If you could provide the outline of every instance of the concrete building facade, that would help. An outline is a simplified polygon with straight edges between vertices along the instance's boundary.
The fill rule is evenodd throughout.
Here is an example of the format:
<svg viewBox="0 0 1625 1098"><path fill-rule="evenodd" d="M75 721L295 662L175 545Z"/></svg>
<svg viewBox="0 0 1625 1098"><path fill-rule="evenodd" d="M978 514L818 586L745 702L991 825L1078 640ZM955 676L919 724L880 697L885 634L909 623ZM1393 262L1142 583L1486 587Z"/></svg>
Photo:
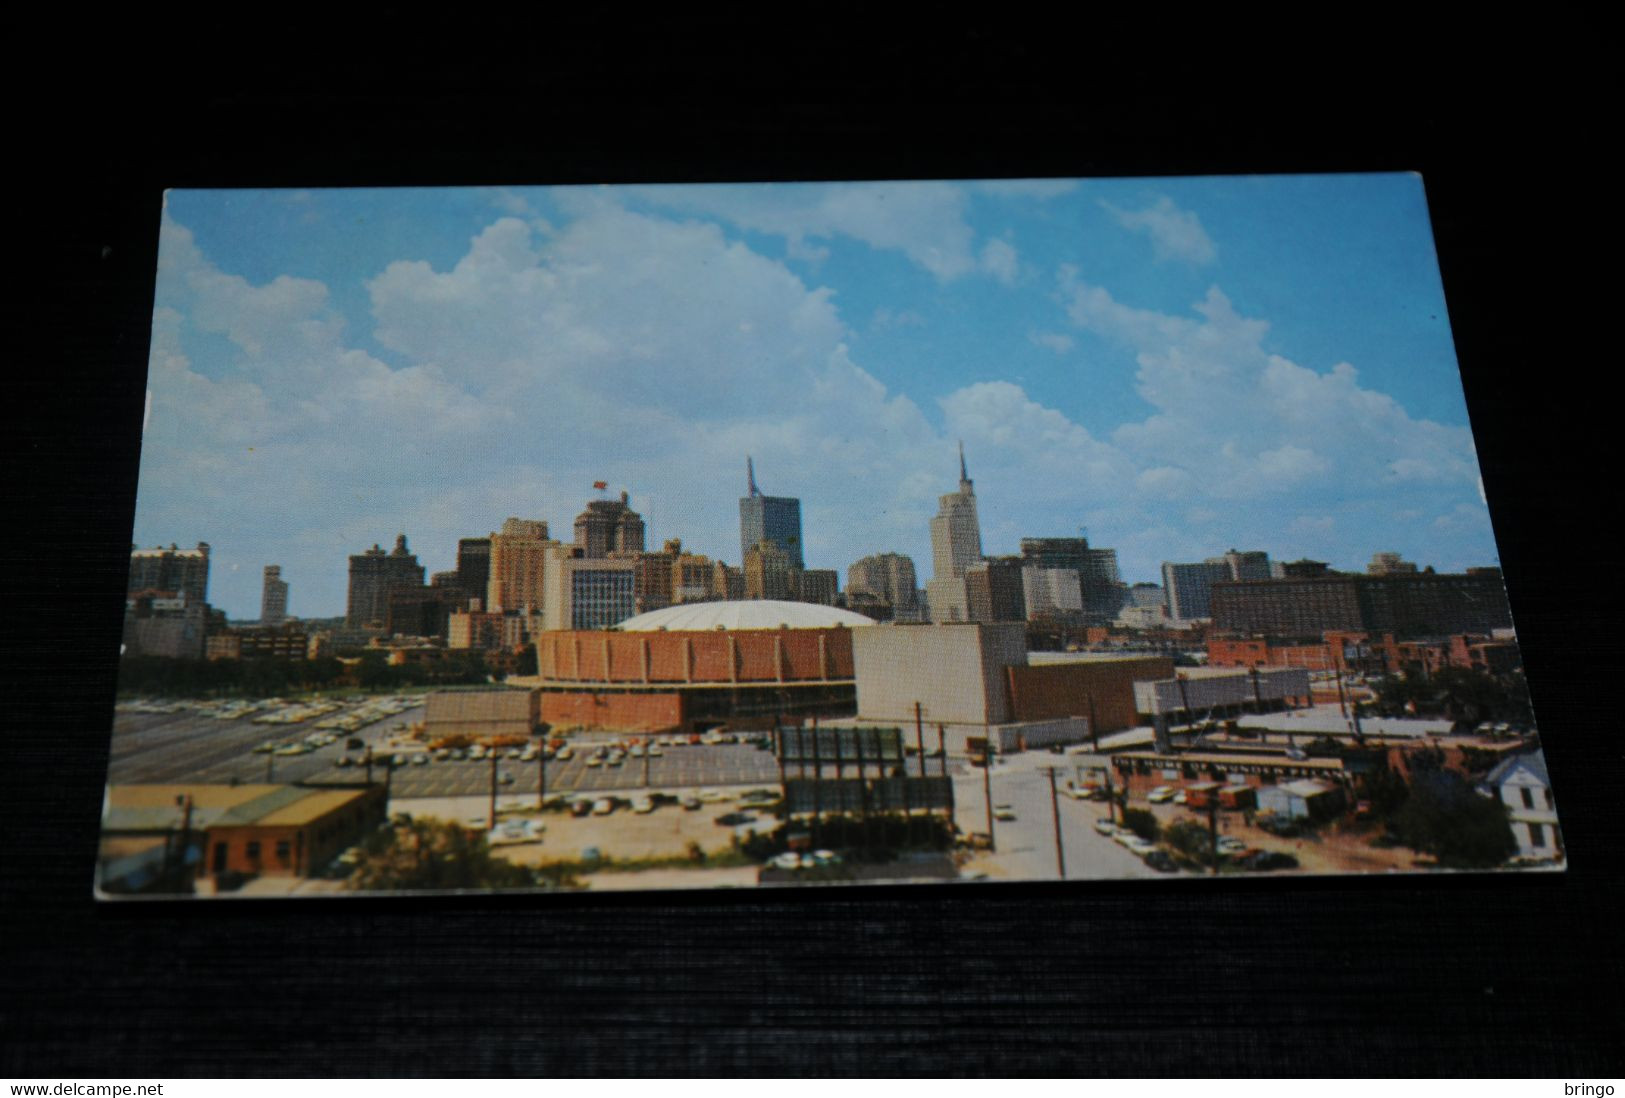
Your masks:
<svg viewBox="0 0 1625 1098"><path fill-rule="evenodd" d="M268 565L264 568L262 588L262 603L260 621L261 626L279 626L287 616L288 584L281 579L281 567L276 565Z"/></svg>
<svg viewBox="0 0 1625 1098"><path fill-rule="evenodd" d="M927 601L932 622L970 621L967 595L964 579L966 571L983 559L976 499L972 482L968 474L962 442L959 450L960 477L957 491L939 497L939 513L931 520L930 528L933 556L933 579L927 583Z"/></svg>

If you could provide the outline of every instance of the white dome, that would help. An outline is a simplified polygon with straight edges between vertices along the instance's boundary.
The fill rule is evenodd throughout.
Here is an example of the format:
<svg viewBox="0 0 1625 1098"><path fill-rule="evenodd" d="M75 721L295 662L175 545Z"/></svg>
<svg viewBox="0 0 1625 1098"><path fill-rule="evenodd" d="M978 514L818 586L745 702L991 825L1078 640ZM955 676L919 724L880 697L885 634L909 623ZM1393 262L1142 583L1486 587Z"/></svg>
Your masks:
<svg viewBox="0 0 1625 1098"><path fill-rule="evenodd" d="M683 604L638 615L621 622L616 628L625 631L685 631L775 629L783 627L798 629L868 626L876 623L866 616L833 607L807 603L771 600L742 600Z"/></svg>

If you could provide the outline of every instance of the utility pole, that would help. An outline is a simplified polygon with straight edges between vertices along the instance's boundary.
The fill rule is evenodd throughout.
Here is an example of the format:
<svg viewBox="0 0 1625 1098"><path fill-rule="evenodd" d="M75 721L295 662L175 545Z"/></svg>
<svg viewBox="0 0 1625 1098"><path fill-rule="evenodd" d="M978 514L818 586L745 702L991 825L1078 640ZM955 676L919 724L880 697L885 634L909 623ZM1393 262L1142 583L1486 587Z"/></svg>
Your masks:
<svg viewBox="0 0 1625 1098"><path fill-rule="evenodd" d="M916 729L917 751L919 762L919 772L921 777L925 777L925 757L923 743L922 704L917 700L914 704L914 710Z"/></svg>
<svg viewBox="0 0 1625 1098"><path fill-rule="evenodd" d="M1341 673L1341 666L1334 668L1335 674L1335 680L1337 685L1340 711L1345 718L1349 717L1346 703L1342 678Z"/></svg>
<svg viewBox="0 0 1625 1098"><path fill-rule="evenodd" d="M1208 816L1212 861L1211 874L1217 876L1219 867L1219 858L1217 824L1218 799L1217 790L1208 790Z"/></svg>
<svg viewBox="0 0 1625 1098"><path fill-rule="evenodd" d="M1056 784L1056 770L1053 766L1047 769L1050 787L1058 869L1061 879L1065 881L1066 875L1061 825L1059 816L1058 799Z"/></svg>
<svg viewBox="0 0 1625 1098"><path fill-rule="evenodd" d="M1109 819L1114 825L1117 821L1117 803L1111 775L1111 766L1108 764L1102 768L1105 779L1106 790L1108 797L1108 807Z"/></svg>
<svg viewBox="0 0 1625 1098"><path fill-rule="evenodd" d="M488 826L494 828L496 821L496 809L498 762L498 752L493 750L491 756L490 786L489 801L490 808L488 818Z"/></svg>
<svg viewBox="0 0 1625 1098"><path fill-rule="evenodd" d="M653 745L647 741L642 745L643 749L643 786L647 789L650 784L650 776L651 756L648 749Z"/></svg>
<svg viewBox="0 0 1625 1098"><path fill-rule="evenodd" d="M983 751L984 791L986 814L986 823L990 852L996 852L996 845L993 810L991 799L991 786L990 777L992 762L991 749Z"/></svg>

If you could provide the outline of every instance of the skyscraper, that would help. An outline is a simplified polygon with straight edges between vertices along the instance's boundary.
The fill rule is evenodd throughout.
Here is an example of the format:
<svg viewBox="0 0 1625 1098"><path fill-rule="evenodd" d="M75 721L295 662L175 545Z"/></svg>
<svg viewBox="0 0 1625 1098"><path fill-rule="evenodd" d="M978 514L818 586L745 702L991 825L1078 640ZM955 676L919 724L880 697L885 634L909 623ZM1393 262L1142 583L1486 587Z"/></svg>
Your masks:
<svg viewBox="0 0 1625 1098"><path fill-rule="evenodd" d="M976 502L972 482L968 476L962 441L959 447L961 473L957 492L939 496L939 513L930 522L933 557L933 578L927 585L927 596L932 622L969 620L964 578L966 571L983 559Z"/></svg>
<svg viewBox="0 0 1625 1098"><path fill-rule="evenodd" d="M388 619L390 593L397 589L423 586L426 571L408 549L406 535L399 534L393 550L387 553L376 544L365 553L351 556L346 624L351 628L383 627Z"/></svg>
<svg viewBox="0 0 1625 1098"><path fill-rule="evenodd" d="M266 626L280 625L286 618L288 584L280 579L281 566L267 565L264 569L263 577L261 625Z"/></svg>
<svg viewBox="0 0 1625 1098"><path fill-rule="evenodd" d="M763 541L771 542L785 554L793 568L800 569L805 567L803 554L800 501L795 498L766 496L760 493L754 477L753 459L747 456L747 496L740 499L741 561L754 546Z"/></svg>
<svg viewBox="0 0 1625 1098"><path fill-rule="evenodd" d="M787 553L774 542L764 539L749 548L744 558L743 569L745 584L745 599L789 600L793 598L795 586L795 575L799 570L793 566Z"/></svg>
<svg viewBox="0 0 1625 1098"><path fill-rule="evenodd" d="M642 552L645 546L645 525L641 516L630 508L628 493L622 492L618 500L593 500L588 502L586 509L576 517L574 525L576 545L586 559L602 559L615 552Z"/></svg>
<svg viewBox="0 0 1625 1098"><path fill-rule="evenodd" d="M862 558L848 568L847 594L849 599L856 597L861 601L871 600L884 605L894 621L914 621L919 619L919 598L916 571L911 557L896 553L885 553Z"/></svg>
<svg viewBox="0 0 1625 1098"><path fill-rule="evenodd" d="M483 566L487 578L485 586L476 590L486 611L538 609L544 605L544 573L549 549L558 547L558 543L549 540L547 522L509 517L500 530L486 539L467 539L459 543L459 567L467 563L472 578ZM478 540L485 540L485 553L483 561L480 556Z"/></svg>
<svg viewBox="0 0 1625 1098"><path fill-rule="evenodd" d="M128 593L154 592L181 598L192 604L206 604L209 573L210 544L200 541L195 549L180 549L173 544L167 548L140 549L132 546Z"/></svg>
<svg viewBox="0 0 1625 1098"><path fill-rule="evenodd" d="M466 598L478 598L484 607L488 596L492 547L491 537L481 538L463 538L458 541L456 569L457 581L464 591ZM465 601L462 608L467 609L469 604Z"/></svg>

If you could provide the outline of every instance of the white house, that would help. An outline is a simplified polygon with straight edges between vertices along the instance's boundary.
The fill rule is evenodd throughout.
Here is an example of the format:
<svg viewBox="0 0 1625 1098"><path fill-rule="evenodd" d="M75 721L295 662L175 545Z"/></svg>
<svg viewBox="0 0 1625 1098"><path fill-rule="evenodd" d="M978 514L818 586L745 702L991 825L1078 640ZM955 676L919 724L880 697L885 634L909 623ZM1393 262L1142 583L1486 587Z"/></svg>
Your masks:
<svg viewBox="0 0 1625 1098"><path fill-rule="evenodd" d="M1489 772L1480 788L1489 795L1498 796L1507 809L1512 831L1517 841L1519 857L1543 860L1561 860L1563 856L1560 831L1545 760L1540 751L1510 756Z"/></svg>

